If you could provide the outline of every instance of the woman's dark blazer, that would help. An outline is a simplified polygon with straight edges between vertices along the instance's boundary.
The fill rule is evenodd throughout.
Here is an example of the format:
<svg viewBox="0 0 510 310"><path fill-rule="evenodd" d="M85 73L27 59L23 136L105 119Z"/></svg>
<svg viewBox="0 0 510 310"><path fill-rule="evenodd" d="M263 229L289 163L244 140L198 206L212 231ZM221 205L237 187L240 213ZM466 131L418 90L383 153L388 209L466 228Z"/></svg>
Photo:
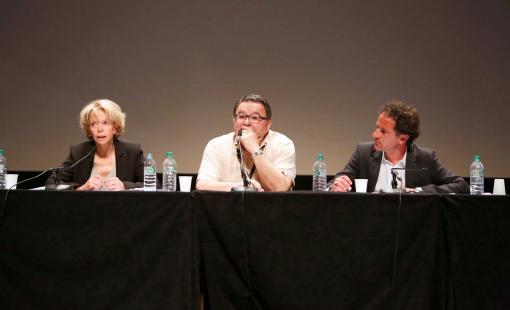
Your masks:
<svg viewBox="0 0 510 310"><path fill-rule="evenodd" d="M116 175L123 183L125 188L128 189L143 186L143 164L144 160L143 153L139 144L135 144L121 141L114 139L116 166ZM70 152L67 158L62 164L63 170L60 174L59 179L59 184L71 184L78 187L86 183L90 176L93 166L95 151L95 144L93 140L70 146ZM56 183L56 175L54 174L46 180L46 185ZM85 156L87 156L88 153L89 156L72 168L66 169Z"/></svg>

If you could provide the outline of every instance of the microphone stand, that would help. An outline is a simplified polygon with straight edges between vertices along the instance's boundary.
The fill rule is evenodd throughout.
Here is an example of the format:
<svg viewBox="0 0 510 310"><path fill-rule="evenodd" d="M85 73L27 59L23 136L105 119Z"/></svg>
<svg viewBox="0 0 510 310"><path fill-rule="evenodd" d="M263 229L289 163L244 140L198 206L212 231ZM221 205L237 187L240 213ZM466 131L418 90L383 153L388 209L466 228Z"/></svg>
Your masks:
<svg viewBox="0 0 510 310"><path fill-rule="evenodd" d="M236 192L257 192L257 189L251 186L251 182L250 178L248 174L244 168L244 161L243 150L242 145L240 139L242 134L242 130L239 130L238 137L238 151L240 155L240 167L241 175L243 179L243 186L236 186L231 188L231 191Z"/></svg>
<svg viewBox="0 0 510 310"><path fill-rule="evenodd" d="M387 297L387 301L388 309L392 309L394 291L398 267L399 239L400 221L402 205L402 193L406 191L402 186L402 179L395 170L410 171L425 171L429 169L426 167L421 168L391 168L392 180L391 184L392 188L392 192L399 193L398 200L397 216L396 216L394 244L393 258L392 271L392 276L390 284L390 288ZM398 179L401 183L400 189L397 189L398 184L397 181Z"/></svg>
<svg viewBox="0 0 510 310"><path fill-rule="evenodd" d="M405 189L402 187L402 179L396 171L398 170L403 171L409 171L414 172L425 171L429 169L427 167L423 167L421 168L391 168L392 180L391 184L392 188L393 189L389 192L405 192ZM397 179L401 182L400 184L400 188L396 188L398 187Z"/></svg>
<svg viewBox="0 0 510 310"><path fill-rule="evenodd" d="M45 186L45 190L66 190L73 187L69 186L71 185L64 187L59 187L61 179L61 174L66 170L71 169L78 165L81 162L87 158L93 153L94 153L96 149L95 145L87 154L71 165L67 167L58 167L50 169L52 172L52 176L55 176L55 183L53 184L49 184Z"/></svg>
<svg viewBox="0 0 510 310"><path fill-rule="evenodd" d="M397 170L406 169L404 168L391 168L392 180L391 184L392 190L391 192L401 192L403 191L402 184L402 179L398 174L396 171ZM398 187L398 183L397 181L398 179L401 183L399 184L401 185L399 189L396 187Z"/></svg>
<svg viewBox="0 0 510 310"><path fill-rule="evenodd" d="M53 184L49 184L45 186L45 190L62 190L65 188L57 187L60 185L61 179L61 175L65 168L61 167L51 168L52 174L52 176L54 176L55 183Z"/></svg>

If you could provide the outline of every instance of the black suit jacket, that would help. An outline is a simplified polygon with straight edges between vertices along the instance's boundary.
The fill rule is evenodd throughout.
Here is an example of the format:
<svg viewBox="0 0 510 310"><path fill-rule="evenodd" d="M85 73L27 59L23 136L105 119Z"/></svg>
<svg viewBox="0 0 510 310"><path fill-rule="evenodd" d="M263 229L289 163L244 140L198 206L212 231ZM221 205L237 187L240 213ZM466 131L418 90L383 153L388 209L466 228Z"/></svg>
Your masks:
<svg viewBox="0 0 510 310"><path fill-rule="evenodd" d="M143 186L143 167L144 157L140 145L131 143L124 142L114 139L115 154L116 160L116 175L123 183L126 189ZM90 177L94 160L94 151L88 157L71 169L65 169L60 175L60 183L68 184L72 183L77 186L85 184ZM70 147L70 152L66 160L63 162L62 167L68 167L75 163L93 150L95 146L94 141L87 141ZM55 184L55 174L47 179L46 184Z"/></svg>
<svg viewBox="0 0 510 310"><path fill-rule="evenodd" d="M415 144L408 147L406 159L406 168L413 169L427 168L426 170L414 171L405 171L405 183L408 188L422 187L424 192L439 193L469 193L469 188L467 182L461 177L455 175L443 166L438 160L434 150L423 148ZM368 179L367 192L373 192L377 182L382 159L382 152L375 150L372 142L358 144L356 149L348 163L343 170L335 176L346 175L352 180L359 178L363 178Z"/></svg>

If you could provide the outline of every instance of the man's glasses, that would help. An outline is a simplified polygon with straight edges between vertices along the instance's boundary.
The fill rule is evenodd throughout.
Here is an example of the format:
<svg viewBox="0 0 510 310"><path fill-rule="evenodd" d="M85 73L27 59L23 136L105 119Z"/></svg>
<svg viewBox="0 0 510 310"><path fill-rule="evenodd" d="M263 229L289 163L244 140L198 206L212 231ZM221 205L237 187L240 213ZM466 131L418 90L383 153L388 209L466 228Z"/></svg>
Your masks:
<svg viewBox="0 0 510 310"><path fill-rule="evenodd" d="M258 123L263 120L267 120L268 119L267 117L263 117L257 114L247 115L243 113L239 113L235 115L236 120L244 122L247 119L254 123Z"/></svg>

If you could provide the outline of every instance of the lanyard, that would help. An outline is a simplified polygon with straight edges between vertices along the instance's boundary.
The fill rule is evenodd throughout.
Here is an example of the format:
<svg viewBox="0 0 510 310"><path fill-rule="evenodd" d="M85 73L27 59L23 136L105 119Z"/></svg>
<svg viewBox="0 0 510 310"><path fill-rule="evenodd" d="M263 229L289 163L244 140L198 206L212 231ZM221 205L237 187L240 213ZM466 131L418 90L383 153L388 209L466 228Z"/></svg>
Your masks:
<svg viewBox="0 0 510 310"><path fill-rule="evenodd" d="M249 178L251 179L256 169L256 166L254 162L253 166L248 174ZM240 164L241 165L241 151L239 147L237 149L237 157ZM264 149L266 145L265 143L261 148L260 146L260 150L264 150ZM241 170L242 168L246 173L246 169L243 167L245 166L241 166ZM244 180L244 175L246 174L242 174Z"/></svg>

